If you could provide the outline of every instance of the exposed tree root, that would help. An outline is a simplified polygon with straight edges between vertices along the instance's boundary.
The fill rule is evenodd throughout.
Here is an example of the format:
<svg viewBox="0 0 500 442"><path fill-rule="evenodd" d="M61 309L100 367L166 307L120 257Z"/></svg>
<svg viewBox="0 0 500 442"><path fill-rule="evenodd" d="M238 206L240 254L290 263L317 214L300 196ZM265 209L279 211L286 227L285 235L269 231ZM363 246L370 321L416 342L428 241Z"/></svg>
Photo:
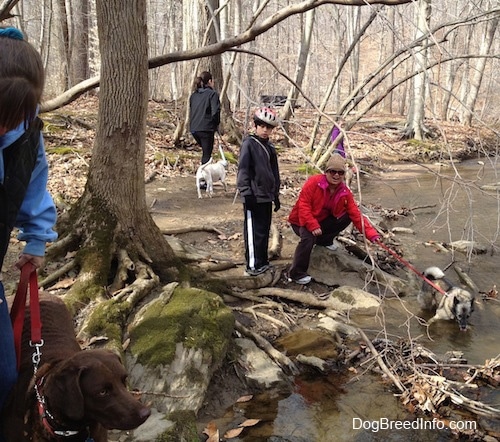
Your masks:
<svg viewBox="0 0 500 442"><path fill-rule="evenodd" d="M129 278L129 273L135 271L135 265L128 255L127 250L121 249L116 253L118 262L117 268L115 273L115 277L113 282L109 288L109 291L112 293L124 287L126 283Z"/></svg>
<svg viewBox="0 0 500 442"><path fill-rule="evenodd" d="M208 272L214 272L226 270L228 269L237 267L238 263L229 260L225 261L211 260L210 261L206 261L198 263L197 267Z"/></svg>
<svg viewBox="0 0 500 442"><path fill-rule="evenodd" d="M277 326L277 328L282 328L288 331L291 330L289 326L283 322L267 314L261 312L256 309L263 306L255 305L255 306L244 308L240 308L236 307L232 309L239 312L251 314L255 320L258 320L258 317L264 319L273 324Z"/></svg>
<svg viewBox="0 0 500 442"><path fill-rule="evenodd" d="M259 296L259 297L266 296L276 297L304 304L312 307L324 309L331 308L333 305L331 301L327 300L321 300L317 298L313 295L307 292L271 287L266 287L250 292L244 292L244 294L251 294Z"/></svg>
<svg viewBox="0 0 500 442"><path fill-rule="evenodd" d="M96 299L85 308L80 314L81 322L79 326L78 340L90 340L93 336L102 335L107 336L110 340L108 346L122 349L122 329L127 324L123 324L123 319L129 315L141 300L153 291L160 284L160 279L149 266L139 261L135 263L134 267L135 279L130 284L114 293L111 299L100 298ZM116 308L118 304L120 308Z"/></svg>
<svg viewBox="0 0 500 442"><path fill-rule="evenodd" d="M129 303L134 306L154 289L159 285L160 281L158 276L154 273L150 267L142 263L137 263L134 267L137 271L135 280L129 285L118 291L113 294L113 299Z"/></svg>
<svg viewBox="0 0 500 442"><path fill-rule="evenodd" d="M268 255L270 259L279 258L281 255L281 251L283 243L283 238L279 229L276 223L272 222L271 227L271 238Z"/></svg>
<svg viewBox="0 0 500 442"><path fill-rule="evenodd" d="M246 336L250 338L255 342L257 346L267 353L271 359L277 363L285 373L290 374L298 374L299 370L292 360L274 348L267 340L243 326L239 321L235 321L235 327L237 331Z"/></svg>
<svg viewBox="0 0 500 442"><path fill-rule="evenodd" d="M217 235L224 236L223 232L213 226L207 225L203 225L199 226L190 226L181 228L163 229L161 231L162 234L167 235L171 235L187 233L200 231L204 231L212 233L216 233Z"/></svg>
<svg viewBox="0 0 500 442"><path fill-rule="evenodd" d="M76 267L76 263L74 259L72 259L66 264L55 271L38 283L40 288L44 288L48 286Z"/></svg>

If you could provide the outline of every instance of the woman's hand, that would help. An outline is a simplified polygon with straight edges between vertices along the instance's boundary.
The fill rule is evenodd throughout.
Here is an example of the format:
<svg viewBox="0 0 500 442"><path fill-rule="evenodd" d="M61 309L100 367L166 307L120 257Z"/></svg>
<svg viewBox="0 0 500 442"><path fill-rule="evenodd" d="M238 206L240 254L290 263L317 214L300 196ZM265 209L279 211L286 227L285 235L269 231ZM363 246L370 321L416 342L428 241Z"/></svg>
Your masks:
<svg viewBox="0 0 500 442"><path fill-rule="evenodd" d="M312 236L318 236L322 235L322 231L321 228L316 228L318 229L314 229L311 233L314 235Z"/></svg>
<svg viewBox="0 0 500 442"><path fill-rule="evenodd" d="M20 269L24 266L23 265L29 262L37 269L41 267L42 266L44 261L44 257L42 256L36 256L28 254L22 253L19 257L18 261L13 265L17 268Z"/></svg>

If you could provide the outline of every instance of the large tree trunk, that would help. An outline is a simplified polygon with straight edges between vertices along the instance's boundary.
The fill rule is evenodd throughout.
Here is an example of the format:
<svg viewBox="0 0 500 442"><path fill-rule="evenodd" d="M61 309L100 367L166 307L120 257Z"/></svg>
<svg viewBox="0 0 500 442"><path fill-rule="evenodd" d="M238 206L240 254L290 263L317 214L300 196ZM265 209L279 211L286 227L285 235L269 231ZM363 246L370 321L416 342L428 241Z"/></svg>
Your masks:
<svg viewBox="0 0 500 442"><path fill-rule="evenodd" d="M145 14L146 9L145 0L126 2L118 0L98 0L96 4L102 64L98 122L91 165L85 190L83 195L70 215L71 221L67 234L73 235L68 247L78 248L77 259L80 269L79 283L74 285L72 291L80 301L87 301L101 294L104 287L109 286L114 276L113 272L125 255L130 258L129 273L121 285L129 282L147 267L166 281L178 278L179 262L150 215L146 205L144 171L145 139L148 84L147 33ZM122 288L115 284L114 289Z"/></svg>

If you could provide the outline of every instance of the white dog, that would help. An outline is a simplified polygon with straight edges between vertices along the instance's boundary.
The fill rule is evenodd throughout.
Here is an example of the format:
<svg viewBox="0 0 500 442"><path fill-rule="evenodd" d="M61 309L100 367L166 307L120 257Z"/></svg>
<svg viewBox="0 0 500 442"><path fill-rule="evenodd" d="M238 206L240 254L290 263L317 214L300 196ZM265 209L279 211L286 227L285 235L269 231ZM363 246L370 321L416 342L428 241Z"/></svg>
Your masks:
<svg viewBox="0 0 500 442"><path fill-rule="evenodd" d="M197 169L196 176L196 183L198 198L202 198L200 182L205 180L206 186L206 191L210 198L213 194L213 184L218 181L222 183L226 192L227 190L227 185L225 181L226 175L226 170L227 162L224 153L220 144L219 145L219 151L221 155L221 159L216 164L212 163L212 158L206 163L202 165Z"/></svg>

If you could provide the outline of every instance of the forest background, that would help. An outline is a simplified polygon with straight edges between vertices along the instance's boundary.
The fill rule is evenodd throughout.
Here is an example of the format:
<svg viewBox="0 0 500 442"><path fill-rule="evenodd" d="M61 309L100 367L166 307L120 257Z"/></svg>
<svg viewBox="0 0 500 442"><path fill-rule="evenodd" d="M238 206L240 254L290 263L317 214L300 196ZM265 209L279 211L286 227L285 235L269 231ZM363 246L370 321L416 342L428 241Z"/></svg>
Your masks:
<svg viewBox="0 0 500 442"><path fill-rule="evenodd" d="M41 53L48 72L41 118L63 108L85 94L98 96L98 120L92 120L92 158L86 171L83 191L69 207L61 205L58 226L59 240L47 250L49 263L64 259L64 265L56 273L61 276L70 269L76 275L64 298L75 316L90 304L109 307L109 312L129 312L161 282L179 281L209 288L207 275L180 261L151 217L145 190L145 159L148 113L148 105L153 99L163 107L171 136L164 143L182 147L188 138L187 102L195 76L204 69L214 73L223 108L221 131L228 143L238 144L248 127L253 110L261 104L261 95L287 95L286 105L280 108L281 125L276 134L281 143L295 146L296 162L321 168L335 146L328 138L333 124L342 120L345 140L349 148L349 135L361 121L386 115L403 120L399 134L402 139L411 139L413 146L425 148L439 136L438 155L448 158L449 140L442 128L450 119L480 144L485 131L489 135L489 153L495 162L498 157L499 95L498 79L500 47L497 31L500 14L500 4L495 0L442 2L399 0L365 1L357 0L251 1L189 0L181 1L109 0L1 0L0 5L0 24L18 26ZM107 325L94 319L94 312L87 310L83 327L88 336L107 336L121 350L123 334L110 326L117 323L124 328L123 318L108 317ZM83 178L68 164L68 181ZM75 117L65 120L68 125L90 124ZM52 124L46 124L46 137L58 129ZM126 287L125 297L110 297Z"/></svg>
<svg viewBox="0 0 500 442"><path fill-rule="evenodd" d="M358 118L370 111L402 115L408 119L408 136L425 137L424 117L445 120L451 119L470 125L475 120L490 123L498 119L498 89L499 40L496 36L499 17L498 2L487 0L476 2L387 1L382 3L351 1L255 1L227 0L167 1L147 1L147 48L150 68L148 92L149 99L173 103L179 122L176 132L179 138L185 131L186 102L196 74L205 68L213 73L224 105L225 129L234 127L229 121L237 109L251 110L260 104L261 95L286 95L289 99L282 115L285 124L301 124L292 120L293 106L315 108L317 120L324 119L328 129L337 118L352 120L354 113ZM98 84L101 66L95 0L8 0L0 8L0 18L8 17L8 10L16 16L8 21L21 28L42 54L47 67L46 110L59 107ZM312 131L309 148L315 143L317 132Z"/></svg>

